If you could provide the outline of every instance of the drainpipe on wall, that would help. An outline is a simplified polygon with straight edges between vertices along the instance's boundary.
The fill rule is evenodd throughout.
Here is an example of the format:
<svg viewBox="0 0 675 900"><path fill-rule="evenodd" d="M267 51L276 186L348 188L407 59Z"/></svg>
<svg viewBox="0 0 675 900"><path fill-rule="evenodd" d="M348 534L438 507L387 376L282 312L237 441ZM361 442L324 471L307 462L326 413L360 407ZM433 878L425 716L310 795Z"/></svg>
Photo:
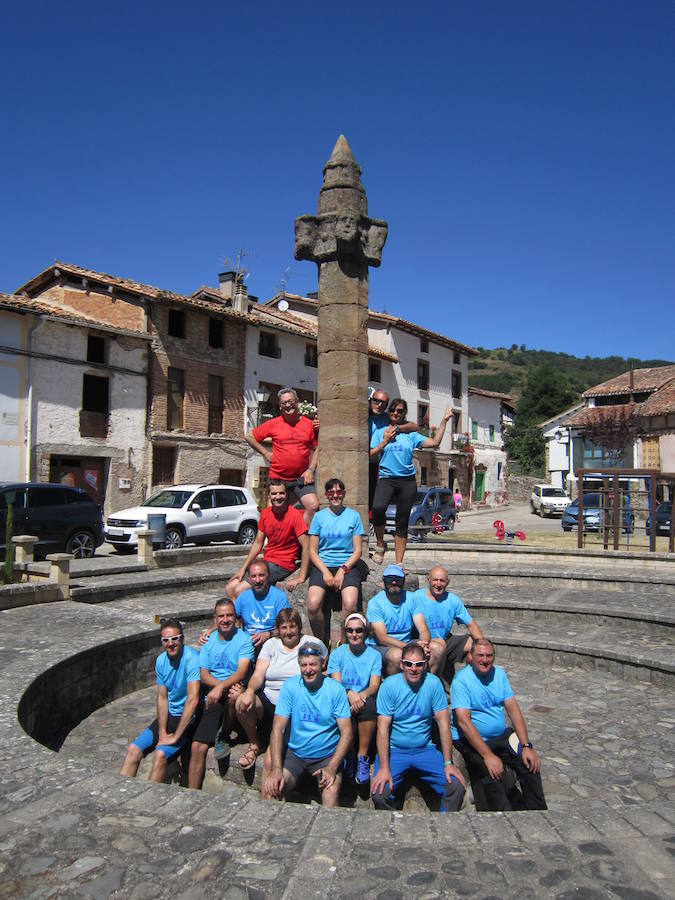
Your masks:
<svg viewBox="0 0 675 900"><path fill-rule="evenodd" d="M32 341L34 333L44 320L40 317L36 323L28 328L28 370L26 431L25 482L31 481L31 464L33 433L32 423L33 413L33 396L32 373Z"/></svg>

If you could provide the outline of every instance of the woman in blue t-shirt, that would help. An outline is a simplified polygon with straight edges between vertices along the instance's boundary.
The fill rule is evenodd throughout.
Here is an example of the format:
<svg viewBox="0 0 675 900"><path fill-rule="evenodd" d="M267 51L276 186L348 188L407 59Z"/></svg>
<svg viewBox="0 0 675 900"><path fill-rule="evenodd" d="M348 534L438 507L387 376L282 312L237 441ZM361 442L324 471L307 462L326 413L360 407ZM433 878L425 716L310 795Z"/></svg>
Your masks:
<svg viewBox="0 0 675 900"><path fill-rule="evenodd" d="M407 414L407 402L401 398L394 398L389 406L390 425L375 430L371 439L370 458L380 457L378 480L373 501L372 522L378 544L373 557L375 563L382 564L385 552L384 537L387 507L392 501L396 501L395 538L395 551L396 563L401 564L406 550L409 519L417 488L413 455L414 449L433 449L438 448L445 433L446 425L452 414L452 407L447 407L434 437L425 438L420 432L404 433L400 431L400 424L405 421Z"/></svg>
<svg viewBox="0 0 675 900"><path fill-rule="evenodd" d="M324 615L323 602L327 590L339 591L342 601L342 620L344 629L344 615L356 611L361 580L357 564L361 557L363 529L360 516L356 511L344 506L345 485L338 477L326 481L325 490L329 505L314 515L309 530L309 547L311 566L307 599L308 617L313 634L327 644L330 636L330 618Z"/></svg>

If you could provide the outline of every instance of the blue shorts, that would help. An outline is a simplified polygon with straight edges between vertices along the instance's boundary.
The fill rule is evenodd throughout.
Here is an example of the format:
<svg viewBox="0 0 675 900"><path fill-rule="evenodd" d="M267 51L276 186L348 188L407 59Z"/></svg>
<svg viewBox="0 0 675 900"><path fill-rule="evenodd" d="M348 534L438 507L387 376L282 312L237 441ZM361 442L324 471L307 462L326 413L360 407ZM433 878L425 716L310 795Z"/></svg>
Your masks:
<svg viewBox="0 0 675 900"><path fill-rule="evenodd" d="M453 775L450 782L447 782L443 756L434 745L430 744L423 748L405 749L390 747L390 770L394 789L390 794L387 789L382 795L372 796L377 808L396 808L395 793L408 771L413 771L441 797L441 812L457 811L461 806L465 790ZM379 769L379 758L377 756L373 772L373 780Z"/></svg>
<svg viewBox="0 0 675 900"><path fill-rule="evenodd" d="M189 729L186 729L176 743L172 745L157 745L159 737L158 725L158 721L156 718L132 743L139 748L144 756L154 750L161 750L167 760L172 758L180 751L187 741ZM167 720L167 733L174 733L180 721L180 717L169 714Z"/></svg>

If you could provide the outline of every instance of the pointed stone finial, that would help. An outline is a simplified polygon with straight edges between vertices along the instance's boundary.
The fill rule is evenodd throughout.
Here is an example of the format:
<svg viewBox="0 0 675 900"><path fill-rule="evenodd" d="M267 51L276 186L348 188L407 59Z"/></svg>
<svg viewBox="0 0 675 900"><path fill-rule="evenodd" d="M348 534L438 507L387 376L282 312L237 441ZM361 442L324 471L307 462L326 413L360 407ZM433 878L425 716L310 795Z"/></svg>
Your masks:
<svg viewBox="0 0 675 900"><path fill-rule="evenodd" d="M324 177L318 200L318 213L323 213L335 211L339 209L351 209L359 213L367 215L368 210L366 193L361 182L361 170L345 137L341 134L338 139L330 157L323 170Z"/></svg>

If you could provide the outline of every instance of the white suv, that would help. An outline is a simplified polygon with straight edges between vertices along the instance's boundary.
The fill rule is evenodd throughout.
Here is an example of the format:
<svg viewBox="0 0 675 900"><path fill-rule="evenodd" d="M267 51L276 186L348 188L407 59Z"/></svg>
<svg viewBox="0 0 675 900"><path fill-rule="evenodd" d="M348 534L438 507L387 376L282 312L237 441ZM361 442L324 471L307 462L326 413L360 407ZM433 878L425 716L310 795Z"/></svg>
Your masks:
<svg viewBox="0 0 675 900"><path fill-rule="evenodd" d="M148 527L148 515L166 514L166 525L164 548L169 549L178 549L185 543L207 544L212 541L233 540L240 544L251 544L256 536L260 511L250 493L242 487L218 484L210 485L187 485L171 486L160 490L139 506L125 509L108 517L105 527L105 540L121 552L130 552L138 546L137 532Z"/></svg>
<svg viewBox="0 0 675 900"><path fill-rule="evenodd" d="M567 507L571 502L571 498L566 495L562 489L548 484L538 484L534 486L531 496L530 507L532 514L538 514L542 517L549 515L562 515Z"/></svg>

